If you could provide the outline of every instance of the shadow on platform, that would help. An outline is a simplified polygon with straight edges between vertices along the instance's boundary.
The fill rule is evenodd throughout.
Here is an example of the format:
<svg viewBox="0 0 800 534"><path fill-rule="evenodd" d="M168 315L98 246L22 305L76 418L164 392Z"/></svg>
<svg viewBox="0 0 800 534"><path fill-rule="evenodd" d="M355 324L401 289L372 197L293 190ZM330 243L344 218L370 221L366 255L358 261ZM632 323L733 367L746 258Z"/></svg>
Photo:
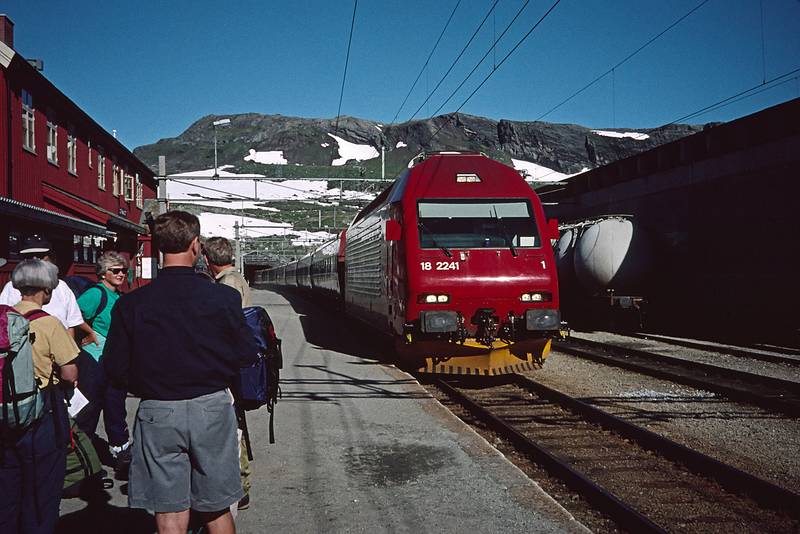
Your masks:
<svg viewBox="0 0 800 534"><path fill-rule="evenodd" d="M106 499L89 501L85 508L61 516L55 531L56 534L70 534L78 532L104 532L106 528L118 534L138 534L156 531L155 517L145 510L114 506L108 502L108 495Z"/></svg>
<svg viewBox="0 0 800 534"><path fill-rule="evenodd" d="M332 300L317 300L299 290L270 288L270 290L284 297L298 315L305 338L308 343L322 349L328 350L361 358L363 361L351 363L355 365L369 365L396 364L392 339L354 318L345 314L340 305Z"/></svg>

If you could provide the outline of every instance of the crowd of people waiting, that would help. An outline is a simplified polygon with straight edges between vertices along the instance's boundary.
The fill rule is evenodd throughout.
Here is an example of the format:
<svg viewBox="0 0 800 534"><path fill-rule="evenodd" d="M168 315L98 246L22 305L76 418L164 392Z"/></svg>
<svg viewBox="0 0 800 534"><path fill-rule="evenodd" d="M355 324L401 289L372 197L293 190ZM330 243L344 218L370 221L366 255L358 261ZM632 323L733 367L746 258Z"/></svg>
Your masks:
<svg viewBox="0 0 800 534"><path fill-rule="evenodd" d="M50 242L36 235L24 241L21 260L0 295L0 305L11 306L29 320L35 378L45 401L43 415L28 427L10 432L0 426L0 486L5 494L0 505L0 533L52 533L58 521L70 436L68 399L79 390L90 402L75 415L75 424L97 444L106 443L96 434L101 411L110 455L118 478L128 480L128 506L153 511L158 533L187 532L191 522L204 525L208 532L235 532L234 511L249 505L250 471L236 415L234 389L239 368L254 363L258 352L241 310L252 301L247 282L233 266L231 244L223 237L210 238L201 244L199 220L193 214L173 210L157 217L152 232L163 258L162 268L151 284L121 295L129 267L126 256L107 250L96 262L98 283L76 297L64 281L59 279ZM131 438L126 421L126 400L128 393L140 399ZM214 284L194 269L203 256Z"/></svg>

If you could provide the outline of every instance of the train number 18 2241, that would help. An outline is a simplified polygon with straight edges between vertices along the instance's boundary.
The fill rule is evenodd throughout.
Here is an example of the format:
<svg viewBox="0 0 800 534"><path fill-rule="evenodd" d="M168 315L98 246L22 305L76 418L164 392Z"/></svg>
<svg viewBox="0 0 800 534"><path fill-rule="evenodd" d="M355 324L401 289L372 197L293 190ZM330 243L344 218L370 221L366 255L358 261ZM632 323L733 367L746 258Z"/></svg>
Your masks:
<svg viewBox="0 0 800 534"><path fill-rule="evenodd" d="M436 262L420 262L421 269L424 271L436 270L438 271L459 270L460 266L459 262L453 261L454 262L438 261Z"/></svg>

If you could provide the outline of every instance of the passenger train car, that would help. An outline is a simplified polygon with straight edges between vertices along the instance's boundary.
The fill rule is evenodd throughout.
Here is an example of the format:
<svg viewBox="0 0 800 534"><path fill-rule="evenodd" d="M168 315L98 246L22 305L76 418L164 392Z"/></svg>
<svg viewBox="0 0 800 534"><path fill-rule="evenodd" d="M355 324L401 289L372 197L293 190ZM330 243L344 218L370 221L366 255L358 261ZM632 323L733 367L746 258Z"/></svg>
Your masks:
<svg viewBox="0 0 800 534"><path fill-rule="evenodd" d="M422 156L418 162L400 175L393 184L363 209L336 241L328 243L296 262L256 273L256 285L300 286L319 294L335 295L342 300L347 313L394 337L400 359L411 363L422 372L494 375L540 367L549 352L551 338L560 335L561 327L556 265L550 239L558 239L557 221L546 221L538 196L515 170L480 154L439 152Z"/></svg>

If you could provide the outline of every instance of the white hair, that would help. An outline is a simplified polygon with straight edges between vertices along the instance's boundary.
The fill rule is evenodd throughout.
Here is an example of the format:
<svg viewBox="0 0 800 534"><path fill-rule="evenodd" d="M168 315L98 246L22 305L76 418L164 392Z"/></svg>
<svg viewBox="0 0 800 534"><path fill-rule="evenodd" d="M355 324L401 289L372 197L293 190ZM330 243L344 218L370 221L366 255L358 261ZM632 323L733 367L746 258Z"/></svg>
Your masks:
<svg viewBox="0 0 800 534"><path fill-rule="evenodd" d="M42 289L54 289L58 284L58 269L54 264L40 259L27 259L22 261L17 265L12 273L12 284L14 288L20 291L23 295L30 294Z"/></svg>

